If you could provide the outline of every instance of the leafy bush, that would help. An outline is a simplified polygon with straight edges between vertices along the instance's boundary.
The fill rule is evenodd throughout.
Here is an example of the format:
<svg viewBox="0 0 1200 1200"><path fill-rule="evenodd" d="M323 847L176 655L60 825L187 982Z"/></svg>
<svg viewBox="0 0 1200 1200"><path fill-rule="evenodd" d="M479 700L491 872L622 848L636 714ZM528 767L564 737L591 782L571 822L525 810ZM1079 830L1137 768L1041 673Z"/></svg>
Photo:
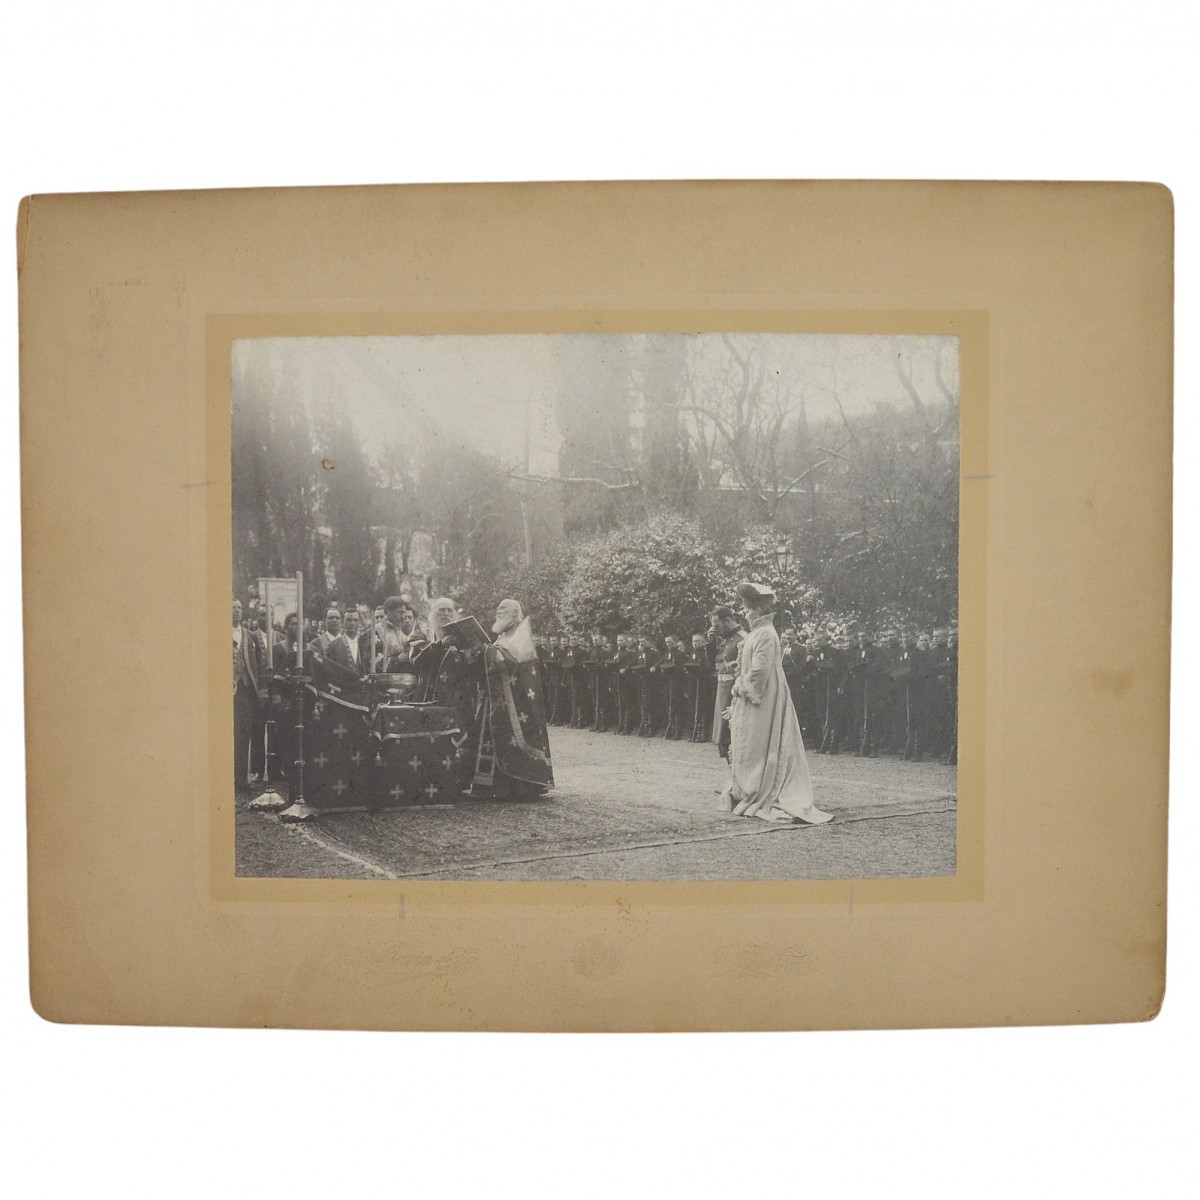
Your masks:
<svg viewBox="0 0 1200 1200"><path fill-rule="evenodd" d="M732 597L738 584L744 581L758 583L775 589L779 607L792 623L810 622L820 615L823 607L821 592L806 579L804 568L798 560L785 572L780 573L775 552L780 542L780 533L766 526L759 526L750 530L722 556L721 586L727 596Z"/></svg>
<svg viewBox="0 0 1200 1200"><path fill-rule="evenodd" d="M660 512L643 521L580 544L562 592L559 613L564 627L579 632L595 631L648 633L657 637L670 633L686 634L705 627L711 607L725 598L721 567L714 547L696 523L674 512Z"/></svg>

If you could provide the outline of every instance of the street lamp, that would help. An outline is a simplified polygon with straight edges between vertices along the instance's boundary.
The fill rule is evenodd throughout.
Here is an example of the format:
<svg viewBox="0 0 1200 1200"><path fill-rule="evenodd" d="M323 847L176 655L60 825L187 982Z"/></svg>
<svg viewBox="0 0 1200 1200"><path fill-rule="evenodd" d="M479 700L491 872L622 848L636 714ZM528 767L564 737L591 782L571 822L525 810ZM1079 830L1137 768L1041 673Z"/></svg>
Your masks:
<svg viewBox="0 0 1200 1200"><path fill-rule="evenodd" d="M777 600L778 625L781 630L789 628L792 624L792 614L786 598L789 574L794 562L794 555L789 541L783 537L779 537L774 552L774 556L778 574L778 581L776 585Z"/></svg>

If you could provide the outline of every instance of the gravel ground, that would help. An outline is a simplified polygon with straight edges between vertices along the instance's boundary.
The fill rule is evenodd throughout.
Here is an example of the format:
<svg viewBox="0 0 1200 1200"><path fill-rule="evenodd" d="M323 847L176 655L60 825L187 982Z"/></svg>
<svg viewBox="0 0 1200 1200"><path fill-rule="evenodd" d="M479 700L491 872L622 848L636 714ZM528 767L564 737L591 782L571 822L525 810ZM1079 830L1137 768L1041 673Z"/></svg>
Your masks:
<svg viewBox="0 0 1200 1200"><path fill-rule="evenodd" d="M744 832L708 841L687 841L652 848L619 850L470 869L456 869L424 876L431 879L554 880L699 880L887 878L954 874L955 814L951 811L923 815L879 818L807 828L788 827L759 834Z"/></svg>
<svg viewBox="0 0 1200 1200"><path fill-rule="evenodd" d="M776 826L753 819L734 818L716 809L726 772L713 747L555 728L551 731L557 788L548 798L525 803L464 799L456 804L369 813L331 814L302 826L284 825L276 817L242 808L237 815L238 874L263 877L561 880L863 878L953 874L955 858L955 769L938 764L812 755L809 760L818 805L836 817L821 827Z"/></svg>

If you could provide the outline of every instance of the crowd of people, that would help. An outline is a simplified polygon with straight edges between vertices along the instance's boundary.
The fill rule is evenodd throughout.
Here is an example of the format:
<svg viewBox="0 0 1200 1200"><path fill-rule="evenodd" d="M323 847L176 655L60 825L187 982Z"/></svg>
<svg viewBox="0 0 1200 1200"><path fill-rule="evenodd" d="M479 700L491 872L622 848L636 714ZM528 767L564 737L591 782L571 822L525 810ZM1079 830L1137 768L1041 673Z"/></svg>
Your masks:
<svg viewBox="0 0 1200 1200"><path fill-rule="evenodd" d="M920 632L888 625L875 633L866 628L807 636L791 627L780 634L784 672L807 749L824 754L848 753L869 757L888 754L916 762L929 757L953 764L957 755L957 633L952 627ZM736 672L738 652L746 631L731 608L721 607L712 612L709 627L688 637L669 635L660 643L649 635L595 633L549 636L539 646L550 724L630 735L717 743L722 755L728 757L728 725L721 720Z"/></svg>
<svg viewBox="0 0 1200 1200"><path fill-rule="evenodd" d="M488 632L472 618L465 618L454 601L444 597L432 601L424 618L407 598L394 595L377 608L330 606L321 620L302 622L294 611L278 624L264 607L233 602L235 789L241 792L263 779L271 739L266 736L268 704L274 686L302 675L319 708L322 702L364 713L373 722L378 706L388 704L438 705L455 713L459 759L496 791L545 791L553 782L537 652L529 623L516 600L502 600ZM276 769L288 772L288 754L284 754ZM390 682L367 688L370 680Z"/></svg>
<svg viewBox="0 0 1200 1200"><path fill-rule="evenodd" d="M816 631L810 637L790 626L779 634L783 673L807 751L875 757L884 754L914 761L930 758L954 765L957 757L957 632L950 626L923 632L888 624L879 629ZM704 630L660 640L647 634L594 632L531 637L546 723L622 735L715 743L722 757L729 758L730 728L727 716L747 622L729 607L717 607ZM275 670L294 659L298 646L352 675L398 674L411 679L409 698L423 701L440 700L460 708L464 727L479 719L471 710L484 687L461 682L479 648L460 646L446 628L464 617L453 600L439 597L422 613L407 598L394 596L378 607L330 605L323 618L302 620L292 612L278 625L264 608L234 602L235 765L247 764L251 784L263 773L263 710L269 684L267 640ZM428 646L444 649L455 653L421 657ZM771 627L784 623L773 613Z"/></svg>

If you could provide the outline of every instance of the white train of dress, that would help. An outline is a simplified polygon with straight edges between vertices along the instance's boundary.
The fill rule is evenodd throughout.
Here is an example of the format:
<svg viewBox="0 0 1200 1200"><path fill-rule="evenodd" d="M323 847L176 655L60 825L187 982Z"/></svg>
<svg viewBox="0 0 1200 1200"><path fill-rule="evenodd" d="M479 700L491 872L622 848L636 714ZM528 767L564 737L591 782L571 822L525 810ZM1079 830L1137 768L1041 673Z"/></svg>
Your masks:
<svg viewBox="0 0 1200 1200"><path fill-rule="evenodd" d="M739 650L737 679L734 683L730 726L732 739L730 785L722 795L722 809L740 815L778 821L796 819L815 825L832 820L832 815L815 807L810 775L800 727L783 670L781 645L770 614L755 619Z"/></svg>

